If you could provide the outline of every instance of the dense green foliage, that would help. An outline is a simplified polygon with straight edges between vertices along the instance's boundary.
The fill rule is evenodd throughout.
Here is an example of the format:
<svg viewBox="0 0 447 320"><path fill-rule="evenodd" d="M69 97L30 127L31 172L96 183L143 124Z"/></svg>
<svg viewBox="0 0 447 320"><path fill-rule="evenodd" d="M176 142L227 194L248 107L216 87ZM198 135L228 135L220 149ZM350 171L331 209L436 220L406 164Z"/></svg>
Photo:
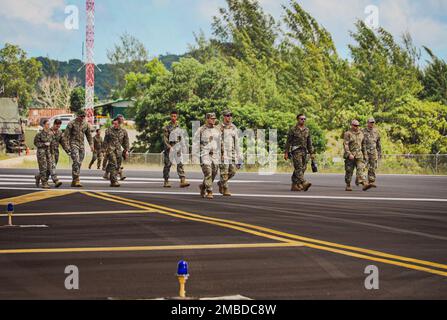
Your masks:
<svg viewBox="0 0 447 320"><path fill-rule="evenodd" d="M219 114L225 109L230 108L235 116L235 123L242 129L277 129L280 148L284 146L287 131L295 122L296 114L306 112L319 152L326 150L326 133L346 129L355 117L364 123L372 116L376 118L386 141L390 141L391 146L387 151L391 153L405 152L426 153L446 152L447 132L446 80L447 74L445 62L432 55L432 60L422 71L418 64L419 56L408 34L404 35L401 44L385 29L372 30L359 20L355 25L355 29L351 34L354 43L349 47L352 59L346 60L339 57L330 33L294 1L283 7L283 19L280 24L264 11L257 0L227 0L227 7L220 9L219 14L212 22L213 36L208 40L202 33L196 36L196 44L191 46L188 56L173 64L171 71L146 67L145 72L128 74L125 93L137 99L136 125L141 130L140 147L155 152L161 150L162 127L168 120L170 110L175 109L180 110L180 121L191 130L190 121L203 119L206 112L214 111Z"/></svg>
<svg viewBox="0 0 447 320"><path fill-rule="evenodd" d="M29 106L39 78L41 74L41 65L35 58L27 58L26 53L16 45L6 44L5 47L0 50L0 97L17 97L19 102L19 106L23 111Z"/></svg>

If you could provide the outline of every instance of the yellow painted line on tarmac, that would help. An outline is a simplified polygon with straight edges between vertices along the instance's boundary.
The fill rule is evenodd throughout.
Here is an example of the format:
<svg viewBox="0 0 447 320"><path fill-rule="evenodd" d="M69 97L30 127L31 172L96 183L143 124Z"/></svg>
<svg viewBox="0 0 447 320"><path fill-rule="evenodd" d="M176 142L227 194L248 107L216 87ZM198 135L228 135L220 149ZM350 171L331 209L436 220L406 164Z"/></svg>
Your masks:
<svg viewBox="0 0 447 320"><path fill-rule="evenodd" d="M9 203L13 203L14 205L18 205L37 201L47 199L63 196L74 193L78 192L77 191L65 190L58 190L56 191L43 191L35 192L15 197L3 199L0 199L0 205L6 205Z"/></svg>
<svg viewBox="0 0 447 320"><path fill-rule="evenodd" d="M357 247L349 246L321 240L304 237L275 230L258 226L230 220L215 218L194 214L179 210L135 200L123 198L118 196L101 193L104 199L110 198L111 201L119 201L126 202L130 205L145 205L149 207L161 210L165 212L175 212L186 219L196 218L206 223L215 222L220 222L226 225L234 225L266 232L283 237L287 241L292 241L286 238L302 241L303 245L309 247L317 249L341 254L368 260L376 261L431 273L444 276L447 276L447 272L424 267L412 264L413 263L447 270L447 265L423 260L405 257Z"/></svg>
<svg viewBox="0 0 447 320"><path fill-rule="evenodd" d="M76 253L99 252L121 252L144 251L164 251L187 250L200 250L223 249L239 249L262 248L273 248L296 247L301 246L301 243L295 242L290 242L288 243L269 243L235 244L217 244L195 245L184 245L162 246L142 246L120 247L102 247L80 248L47 248L25 249L14 249L0 250L0 254L12 254L53 253Z"/></svg>
<svg viewBox="0 0 447 320"><path fill-rule="evenodd" d="M206 223L240 231L246 233L252 234L261 237L273 240L289 243L297 243L294 241L284 238L245 228L226 223L220 222L210 221L206 219L199 217L189 217L179 214L172 213L161 209L157 209L156 213L170 216L182 219ZM86 192L85 194L93 197L109 201L123 204L143 209L151 208L146 205L135 204L131 202L127 201L124 198L120 199L114 199L108 196L108 194L101 193L101 195L94 193Z"/></svg>

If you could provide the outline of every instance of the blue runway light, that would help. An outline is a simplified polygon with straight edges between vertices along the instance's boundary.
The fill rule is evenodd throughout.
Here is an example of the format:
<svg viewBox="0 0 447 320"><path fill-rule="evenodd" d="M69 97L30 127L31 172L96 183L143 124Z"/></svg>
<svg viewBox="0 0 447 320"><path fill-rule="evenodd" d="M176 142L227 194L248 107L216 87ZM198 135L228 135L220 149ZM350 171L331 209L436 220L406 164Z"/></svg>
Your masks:
<svg viewBox="0 0 447 320"><path fill-rule="evenodd" d="M14 204L12 203L8 203L7 208L7 212L13 212L14 210Z"/></svg>
<svg viewBox="0 0 447 320"><path fill-rule="evenodd" d="M182 260L182 261L179 262L178 265L177 275L181 276L185 276L188 275L188 264L187 262Z"/></svg>

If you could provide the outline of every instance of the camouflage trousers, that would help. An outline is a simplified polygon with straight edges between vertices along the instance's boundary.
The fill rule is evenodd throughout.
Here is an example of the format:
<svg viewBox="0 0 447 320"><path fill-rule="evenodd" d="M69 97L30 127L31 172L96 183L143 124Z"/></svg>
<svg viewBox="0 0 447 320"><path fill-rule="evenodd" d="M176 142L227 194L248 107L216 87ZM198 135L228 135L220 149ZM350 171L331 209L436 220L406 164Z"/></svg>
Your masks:
<svg viewBox="0 0 447 320"><path fill-rule="evenodd" d="M59 151L52 153L53 160L52 163L51 177L54 183L55 182L59 180L57 175L56 173L56 169L59 159Z"/></svg>
<svg viewBox="0 0 447 320"><path fill-rule="evenodd" d="M84 160L85 154L85 149L83 148L76 147L72 146L71 149L72 169L72 174L73 180L78 180L80 177L80 172L83 160Z"/></svg>
<svg viewBox="0 0 447 320"><path fill-rule="evenodd" d="M356 169L356 180L360 183L366 181L365 163L363 159L356 159L352 160L346 159L345 162L345 180L346 184L350 184L352 180L354 169Z"/></svg>
<svg viewBox="0 0 447 320"><path fill-rule="evenodd" d="M169 154L169 153L165 151L163 154L163 160L164 164L163 173L163 177L165 181L169 180L170 175L170 171L173 164L170 159ZM182 163L177 163L177 173L180 178L185 178L185 174L184 167Z"/></svg>
<svg viewBox="0 0 447 320"><path fill-rule="evenodd" d="M227 188L228 186L228 181L230 180L236 175L237 169L235 164L221 164L219 165L220 175L220 182L222 187Z"/></svg>
<svg viewBox="0 0 447 320"><path fill-rule="evenodd" d="M93 166L93 165L97 160L97 168L98 170L101 169L102 160L103 156L102 152L96 152L96 150L93 154L92 159L89 165L89 167Z"/></svg>
<svg viewBox="0 0 447 320"><path fill-rule="evenodd" d="M203 164L201 165L202 171L204 175L203 184L204 185L207 192L212 192L213 187L213 183L218 172L218 167L219 166L214 163L210 163L212 164Z"/></svg>
<svg viewBox="0 0 447 320"><path fill-rule="evenodd" d="M45 149L38 149L37 152L37 158L39 169L39 176L41 180L42 183L47 183L52 171L53 161L52 155L50 151Z"/></svg>
<svg viewBox="0 0 447 320"><path fill-rule="evenodd" d="M120 172L123 159L122 154L122 153L117 151L113 151L108 153L107 156L108 161L107 162L106 172L110 173L110 181L113 182L117 182L118 180L118 175Z"/></svg>
<svg viewBox="0 0 447 320"><path fill-rule="evenodd" d="M307 156L307 152L299 151L297 151L293 153L293 157L292 159L294 168L294 172L292 176L292 183L295 184L303 184L307 181L304 178L304 176L307 166L308 161Z"/></svg>
<svg viewBox="0 0 447 320"><path fill-rule="evenodd" d="M377 157L369 157L369 158L366 165L368 170L368 180L371 184L372 183L376 181L376 171L378 167L378 162Z"/></svg>

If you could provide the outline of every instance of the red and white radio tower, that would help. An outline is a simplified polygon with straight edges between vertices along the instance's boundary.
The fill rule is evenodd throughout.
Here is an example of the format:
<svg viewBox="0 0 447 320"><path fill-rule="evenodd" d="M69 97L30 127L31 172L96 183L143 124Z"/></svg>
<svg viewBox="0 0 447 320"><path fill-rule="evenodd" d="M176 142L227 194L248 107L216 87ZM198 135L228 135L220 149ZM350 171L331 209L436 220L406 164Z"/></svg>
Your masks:
<svg viewBox="0 0 447 320"><path fill-rule="evenodd" d="M86 68L85 97L85 101L86 117L88 122L93 125L94 123L94 90L95 74L94 51L94 39L95 33L94 27L95 17L94 19L95 5L94 0L86 0L86 59L85 64Z"/></svg>

